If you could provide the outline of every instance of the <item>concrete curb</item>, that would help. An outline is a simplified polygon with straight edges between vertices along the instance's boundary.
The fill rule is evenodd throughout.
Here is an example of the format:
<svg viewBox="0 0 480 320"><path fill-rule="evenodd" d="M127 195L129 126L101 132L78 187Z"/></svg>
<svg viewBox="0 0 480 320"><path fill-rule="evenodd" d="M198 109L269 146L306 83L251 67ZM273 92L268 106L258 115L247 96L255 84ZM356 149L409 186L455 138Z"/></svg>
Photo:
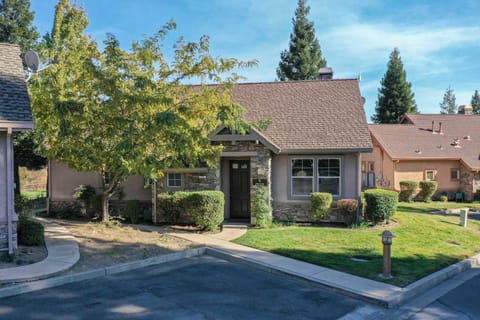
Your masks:
<svg viewBox="0 0 480 320"><path fill-rule="evenodd" d="M205 253L215 257L230 261L243 263L251 266L256 267L268 272L286 275L299 279L306 280L337 292L388 308L393 308L426 291L446 280L460 273L480 264L480 254L454 264L427 276L411 284L404 288L398 287L388 295L382 297L378 295L368 292L335 285L333 282L327 281L309 276L300 272L295 272L273 265L269 264L224 250L217 248L207 247Z"/></svg>
<svg viewBox="0 0 480 320"><path fill-rule="evenodd" d="M103 277L150 266L170 262L205 254L206 248L204 247L199 247L179 252L153 257L147 259L128 262L111 266L78 273L65 275L32 282L28 282L3 288L0 288L0 298L3 298L59 286L66 284Z"/></svg>

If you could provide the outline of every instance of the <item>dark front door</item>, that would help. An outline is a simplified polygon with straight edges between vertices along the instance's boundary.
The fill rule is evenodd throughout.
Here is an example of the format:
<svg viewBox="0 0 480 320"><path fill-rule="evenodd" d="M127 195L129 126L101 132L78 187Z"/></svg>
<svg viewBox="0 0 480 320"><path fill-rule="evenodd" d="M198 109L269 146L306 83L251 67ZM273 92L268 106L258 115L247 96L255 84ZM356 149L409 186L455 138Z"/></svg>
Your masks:
<svg viewBox="0 0 480 320"><path fill-rule="evenodd" d="M230 218L235 219L250 219L250 160L231 160L230 163Z"/></svg>

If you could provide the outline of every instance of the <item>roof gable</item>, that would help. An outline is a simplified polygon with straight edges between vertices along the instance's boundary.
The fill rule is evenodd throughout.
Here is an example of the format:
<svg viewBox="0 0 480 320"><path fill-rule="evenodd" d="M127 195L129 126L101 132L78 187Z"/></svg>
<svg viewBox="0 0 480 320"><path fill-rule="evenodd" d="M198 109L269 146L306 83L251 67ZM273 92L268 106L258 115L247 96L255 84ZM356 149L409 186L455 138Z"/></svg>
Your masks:
<svg viewBox="0 0 480 320"><path fill-rule="evenodd" d="M244 117L248 120L255 121L265 119L271 120L271 124L261 134L282 152L317 152L325 149L331 152L361 152L370 151L372 146L363 106L364 101L360 94L357 79L337 79L333 80L296 81L236 84L233 89L233 99L248 110Z"/></svg>
<svg viewBox="0 0 480 320"><path fill-rule="evenodd" d="M24 121L31 122L32 118L30 106L30 101L24 77L22 61L20 55L20 50L18 46L4 43L0 43L0 122L20 122Z"/></svg>
<svg viewBox="0 0 480 320"><path fill-rule="evenodd" d="M426 115L416 114L414 115L408 115L403 119L402 124L389 124L369 125L370 132L383 149L387 152L392 159L404 160L439 159L437 160L456 159L463 161L469 168L477 170L480 169L480 116L474 115Z"/></svg>

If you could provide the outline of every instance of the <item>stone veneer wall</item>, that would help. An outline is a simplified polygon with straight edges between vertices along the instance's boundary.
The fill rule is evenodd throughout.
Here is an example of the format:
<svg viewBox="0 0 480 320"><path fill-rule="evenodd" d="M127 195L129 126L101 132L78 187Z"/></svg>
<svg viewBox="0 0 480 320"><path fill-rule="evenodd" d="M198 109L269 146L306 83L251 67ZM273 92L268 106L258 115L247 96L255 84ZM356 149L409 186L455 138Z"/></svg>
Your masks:
<svg viewBox="0 0 480 320"><path fill-rule="evenodd" d="M306 202L288 203L273 203L273 212L274 220L281 221L302 222L300 223L308 222L312 222L311 207L310 201L304 201ZM344 222L343 217L337 213L335 208L336 204L335 201L332 205L333 207L327 219L320 221L323 222L333 222L337 223Z"/></svg>
<svg viewBox="0 0 480 320"><path fill-rule="evenodd" d="M266 181L267 188L271 191L271 170L272 152L262 144L248 141L240 141L233 144L229 143L224 145L224 152L254 152L257 154L250 157L250 204L251 202L250 208L253 208L253 201L255 194L255 181L262 180ZM251 223L255 223L253 213L251 215Z"/></svg>
<svg viewBox="0 0 480 320"><path fill-rule="evenodd" d="M469 201L473 201L476 190L480 189L480 173L476 173L469 170L463 165L461 165L460 168L461 186L461 190L464 194L465 196L465 200Z"/></svg>

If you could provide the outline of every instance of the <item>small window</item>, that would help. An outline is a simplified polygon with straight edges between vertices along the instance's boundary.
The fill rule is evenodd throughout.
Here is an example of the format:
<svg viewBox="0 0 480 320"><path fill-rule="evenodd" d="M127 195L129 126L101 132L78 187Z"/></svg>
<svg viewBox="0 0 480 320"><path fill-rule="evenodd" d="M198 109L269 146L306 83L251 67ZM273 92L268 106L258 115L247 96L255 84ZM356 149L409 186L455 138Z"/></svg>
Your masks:
<svg viewBox="0 0 480 320"><path fill-rule="evenodd" d="M455 168L456 169L450 169L450 176L451 180L460 180L460 170Z"/></svg>
<svg viewBox="0 0 480 320"><path fill-rule="evenodd" d="M182 175L179 173L168 173L167 178L167 187L169 187L180 188L182 185Z"/></svg>
<svg viewBox="0 0 480 320"><path fill-rule="evenodd" d="M436 170L425 170L425 180L430 181L434 181L436 178Z"/></svg>

